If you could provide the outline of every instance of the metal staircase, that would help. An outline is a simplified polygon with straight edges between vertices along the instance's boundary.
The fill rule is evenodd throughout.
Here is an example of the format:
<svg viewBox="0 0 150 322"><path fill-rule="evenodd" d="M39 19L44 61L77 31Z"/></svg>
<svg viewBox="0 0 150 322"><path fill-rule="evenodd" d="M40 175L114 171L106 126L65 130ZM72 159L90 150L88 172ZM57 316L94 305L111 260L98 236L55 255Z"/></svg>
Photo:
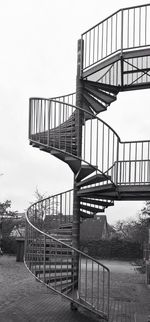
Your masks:
<svg viewBox="0 0 150 322"><path fill-rule="evenodd" d="M114 130L96 115L107 110L108 106L116 100L119 92L150 87L150 36L148 32L150 25L150 4L136 7L121 9L83 34L78 43L77 84L76 93L50 99L40 98L31 98L29 113L29 139L32 146L51 154L69 165L74 174L74 189L58 194L37 202L30 207L27 213L25 259L25 264L31 273L44 284L77 305L89 310L104 319L109 321L109 308L110 274L108 268L79 250L80 244L79 238L80 230L80 222L86 218L92 218L96 213L104 212L106 208L114 205L114 200L150 200L150 140L123 142Z"/></svg>

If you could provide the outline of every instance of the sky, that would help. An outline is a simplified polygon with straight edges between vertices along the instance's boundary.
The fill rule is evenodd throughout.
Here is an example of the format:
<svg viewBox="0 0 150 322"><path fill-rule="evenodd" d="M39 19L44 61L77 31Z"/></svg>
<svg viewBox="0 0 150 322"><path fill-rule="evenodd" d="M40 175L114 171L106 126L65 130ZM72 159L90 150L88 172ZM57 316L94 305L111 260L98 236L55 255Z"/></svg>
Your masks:
<svg viewBox="0 0 150 322"><path fill-rule="evenodd" d="M0 0L0 175L0 198L0 202L10 199L12 203L12 209L23 213L34 199L34 194L37 187L41 194L51 195L72 188L73 180L73 174L67 165L48 154L29 146L28 135L28 105L29 97L52 97L66 94L75 91L77 52L77 41L82 33L120 8L135 5L143 4L143 1L129 0L120 1L80 0L52 0ZM117 100L101 117L111 125L123 140L150 139L149 127L150 115L149 103L150 99L150 90L120 93ZM114 224L117 220L135 216L143 206L143 202L115 202L115 207L111 207L106 212L108 222Z"/></svg>

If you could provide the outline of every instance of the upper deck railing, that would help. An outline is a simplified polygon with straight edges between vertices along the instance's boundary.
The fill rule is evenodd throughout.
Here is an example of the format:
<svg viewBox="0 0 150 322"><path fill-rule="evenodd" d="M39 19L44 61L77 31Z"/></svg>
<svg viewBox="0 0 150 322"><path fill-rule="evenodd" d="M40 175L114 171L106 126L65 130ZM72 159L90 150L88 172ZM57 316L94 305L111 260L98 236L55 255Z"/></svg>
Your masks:
<svg viewBox="0 0 150 322"><path fill-rule="evenodd" d="M83 33L81 37L83 40L82 44L84 48L82 48L83 54L83 70L85 70L119 51L122 53L125 50L129 50L133 49L144 48L150 46L150 3L145 5L135 6L134 7L124 8L119 10L90 29Z"/></svg>

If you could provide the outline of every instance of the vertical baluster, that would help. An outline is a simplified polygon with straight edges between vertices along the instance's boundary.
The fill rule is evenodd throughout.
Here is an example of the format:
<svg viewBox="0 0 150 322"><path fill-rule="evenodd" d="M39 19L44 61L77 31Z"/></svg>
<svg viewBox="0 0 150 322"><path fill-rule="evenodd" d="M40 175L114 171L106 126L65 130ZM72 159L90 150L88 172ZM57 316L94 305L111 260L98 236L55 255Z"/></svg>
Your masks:
<svg viewBox="0 0 150 322"><path fill-rule="evenodd" d="M115 45L115 49L117 52L118 46L117 45L118 39L117 35L118 37L118 12L116 15L116 32Z"/></svg>
<svg viewBox="0 0 150 322"><path fill-rule="evenodd" d="M44 234L43 239L44 239L43 242L43 248L44 246L43 255L43 281L45 284L46 280L46 273L45 275L46 269L46 237Z"/></svg>
<svg viewBox="0 0 150 322"><path fill-rule="evenodd" d="M91 55L91 31L89 31L89 67L91 63L90 57Z"/></svg>
<svg viewBox="0 0 150 322"><path fill-rule="evenodd" d="M141 46L141 6L139 9L139 46Z"/></svg>
<svg viewBox="0 0 150 322"><path fill-rule="evenodd" d="M104 23L102 23L102 31L101 40L102 38L101 47L101 58L103 58L103 43L104 29Z"/></svg>
<svg viewBox="0 0 150 322"><path fill-rule="evenodd" d="M103 122L102 129L102 173L104 169L104 124Z"/></svg>
<svg viewBox="0 0 150 322"><path fill-rule="evenodd" d="M104 56L107 56L108 48L108 18L106 21L106 55Z"/></svg>
<svg viewBox="0 0 150 322"><path fill-rule="evenodd" d="M147 6L145 6L145 47L147 44Z"/></svg>
<svg viewBox="0 0 150 322"><path fill-rule="evenodd" d="M84 157L83 158L85 161L86 157L86 130L87 122L85 122L84 129L84 142L83 140L84 144L83 142L84 146L83 150L84 152Z"/></svg>
<svg viewBox="0 0 150 322"><path fill-rule="evenodd" d="M140 144L142 145L141 152L141 182L142 184L143 172L143 142Z"/></svg>
<svg viewBox="0 0 150 322"><path fill-rule="evenodd" d="M93 30L93 65L95 60L95 58L94 60L95 56L95 27Z"/></svg>
<svg viewBox="0 0 150 322"><path fill-rule="evenodd" d="M32 132L33 134L33 104L32 106L33 100L29 99L29 130L28 134L29 140L31 137Z"/></svg>
<svg viewBox="0 0 150 322"><path fill-rule="evenodd" d="M98 166L98 153L99 155L98 151L99 152L98 148L99 144L99 128L98 130L99 122L97 118L96 127L96 166Z"/></svg>
<svg viewBox="0 0 150 322"><path fill-rule="evenodd" d="M97 29L98 29L97 34L97 62L99 59L99 26L98 24Z"/></svg>
<svg viewBox="0 0 150 322"><path fill-rule="evenodd" d="M98 264L97 275L97 307L99 310L100 298L100 272L99 271L100 267Z"/></svg>
<svg viewBox="0 0 150 322"><path fill-rule="evenodd" d="M85 302L87 299L87 284L88 276L87 271L88 273L88 267L87 263L88 259L86 257L85 260Z"/></svg>
<svg viewBox="0 0 150 322"><path fill-rule="evenodd" d="M59 131L58 146L60 150L61 148L61 103L58 103L58 114L59 112L58 121Z"/></svg>
<svg viewBox="0 0 150 322"><path fill-rule="evenodd" d="M93 299L94 291L93 293L94 283L94 279L93 272L94 274L93 269L94 271L93 264L93 259L92 261L92 270L91 274L92 272L91 283L92 283L91 288L91 292L92 304L93 307Z"/></svg>
<svg viewBox="0 0 150 322"><path fill-rule="evenodd" d="M137 167L137 141L135 144L135 168L134 179L134 183L136 183Z"/></svg>
<svg viewBox="0 0 150 322"><path fill-rule="evenodd" d="M131 181L131 141L129 144L129 184Z"/></svg>
<svg viewBox="0 0 150 322"><path fill-rule="evenodd" d="M43 106L44 112L44 132L47 132L46 131L46 100L44 100L43 104L44 102L44 108ZM44 140L45 138L45 133L44 134ZM44 142L45 144L45 139Z"/></svg>
<svg viewBox="0 0 150 322"><path fill-rule="evenodd" d="M111 52L110 53L114 52L113 51L112 49L113 39L113 15L111 18Z"/></svg>
<svg viewBox="0 0 150 322"><path fill-rule="evenodd" d="M51 102L49 99L48 104L48 121L47 119L48 124L47 137L47 145L50 146L50 110Z"/></svg>
<svg viewBox="0 0 150 322"><path fill-rule="evenodd" d="M92 163L92 117L91 115L90 124L90 163Z"/></svg>
<svg viewBox="0 0 150 322"><path fill-rule="evenodd" d="M109 161L110 147L110 130L108 127L108 141L107 154L107 170L109 167Z"/></svg>
<svg viewBox="0 0 150 322"><path fill-rule="evenodd" d="M84 45L84 63L83 67L86 68L87 64L87 33L85 34Z"/></svg>
<svg viewBox="0 0 150 322"><path fill-rule="evenodd" d="M121 11L121 55L122 57L123 49L123 40L124 34L123 36L124 30L123 28L124 24L123 17L124 13L123 8Z"/></svg>
<svg viewBox="0 0 150 322"><path fill-rule="evenodd" d="M129 48L129 47L130 41L129 43L130 37L130 31L129 33L130 27L130 10L128 10L128 14L127 29L127 48ZM127 86L128 84L129 78L129 74L127 73ZM127 71L129 70L129 66L127 63Z"/></svg>
<svg viewBox="0 0 150 322"><path fill-rule="evenodd" d="M135 47L135 7L133 10L133 47Z"/></svg>
<svg viewBox="0 0 150 322"><path fill-rule="evenodd" d="M105 271L103 267L102 272L102 284L103 282L102 289L102 298L103 302L102 305L102 309L104 312L104 307L105 293Z"/></svg>

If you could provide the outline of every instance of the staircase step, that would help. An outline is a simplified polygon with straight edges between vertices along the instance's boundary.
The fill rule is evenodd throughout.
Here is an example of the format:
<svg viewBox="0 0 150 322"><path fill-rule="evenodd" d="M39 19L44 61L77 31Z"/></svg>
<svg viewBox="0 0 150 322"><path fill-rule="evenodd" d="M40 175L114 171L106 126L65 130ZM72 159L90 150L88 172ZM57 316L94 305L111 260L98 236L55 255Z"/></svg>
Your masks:
<svg viewBox="0 0 150 322"><path fill-rule="evenodd" d="M78 172L81 164L81 161L75 158L70 156L66 156L64 161L67 163L75 174Z"/></svg>
<svg viewBox="0 0 150 322"><path fill-rule="evenodd" d="M90 211L96 214L98 212L104 212L104 209L94 207L86 205L80 204L80 209L83 210L81 209L85 210Z"/></svg>
<svg viewBox="0 0 150 322"><path fill-rule="evenodd" d="M65 275L67 276L62 276L58 275L60 276L45 276L45 281L47 284L56 283L54 282L61 281L59 282L64 281L66 282L69 281L71 282L72 280L72 276L70 275L71 276Z"/></svg>
<svg viewBox="0 0 150 322"><path fill-rule="evenodd" d="M52 149L50 152L52 155L62 160L64 160L65 156L65 155L66 154L61 151L59 151Z"/></svg>
<svg viewBox="0 0 150 322"><path fill-rule="evenodd" d="M75 177L76 181L78 182L94 172L94 170L95 172L97 168L96 166L92 167L89 165L81 165L81 166L78 172Z"/></svg>
<svg viewBox="0 0 150 322"><path fill-rule="evenodd" d="M73 281L63 284L62 283L59 285L54 284L56 283L51 284L53 283L50 283L50 286L54 287L56 290L62 293L65 293L66 295L72 291L73 290L74 290L77 284L77 280L76 282L71 282Z"/></svg>
<svg viewBox="0 0 150 322"><path fill-rule="evenodd" d="M84 116L85 118L85 120L91 119L95 117L95 113L94 115L93 110L88 106L90 105L87 105L84 101L83 104L82 108L88 112L91 114L89 114L85 112Z"/></svg>
<svg viewBox="0 0 150 322"><path fill-rule="evenodd" d="M91 214L89 214L86 212L80 210L80 217L84 219L89 218L94 218L95 213Z"/></svg>
<svg viewBox="0 0 150 322"><path fill-rule="evenodd" d="M94 87L88 86L87 84L86 88L87 94L88 92L91 96L92 95L99 100L103 101L106 105L109 105L116 100L116 97L111 95L112 94L109 94L99 89L97 89Z"/></svg>
<svg viewBox="0 0 150 322"><path fill-rule="evenodd" d="M82 196L82 195L86 196L86 197L94 194L95 193L102 194L100 193L114 191L114 185L112 184L107 184L105 185L101 185L94 187L86 188L78 191L77 194L78 196Z"/></svg>
<svg viewBox="0 0 150 322"><path fill-rule="evenodd" d="M80 201L83 202L95 205L99 205L105 207L113 206L114 204L114 202L108 201L98 200L90 198L88 198L80 197Z"/></svg>
<svg viewBox="0 0 150 322"><path fill-rule="evenodd" d="M67 235L65 236L70 235L72 235L72 227L68 229L63 228L65 229L58 229L57 232L58 236L59 234L62 235Z"/></svg>
<svg viewBox="0 0 150 322"><path fill-rule="evenodd" d="M40 270L40 268L35 270L36 274L36 276L40 274L40 275L43 274L50 274L48 275L60 273L62 274L63 273L75 273L73 272L77 271L77 265L75 265L72 267L67 267L65 268L61 267L61 264L59 269L57 266L53 266L55 267L53 268L50 267L45 269L45 270L41 268Z"/></svg>
<svg viewBox="0 0 150 322"><path fill-rule="evenodd" d="M72 223L70 222L66 223L64 223L60 225L59 229L71 229L72 227Z"/></svg>
<svg viewBox="0 0 150 322"><path fill-rule="evenodd" d="M78 187L81 187L89 185L96 183L107 181L111 179L111 178L112 177L101 174L95 174L95 175L88 178L78 183L77 184Z"/></svg>
<svg viewBox="0 0 150 322"><path fill-rule="evenodd" d="M93 97L87 93L84 92L84 101L87 105L88 106L92 108L95 112L97 114L101 112L106 110L106 106L104 105Z"/></svg>
<svg viewBox="0 0 150 322"><path fill-rule="evenodd" d="M101 89L110 93L117 95L119 91L119 87L115 86L116 85L111 85L98 82L83 80L84 88L86 88L86 86L91 86L92 88L94 87L100 89Z"/></svg>

